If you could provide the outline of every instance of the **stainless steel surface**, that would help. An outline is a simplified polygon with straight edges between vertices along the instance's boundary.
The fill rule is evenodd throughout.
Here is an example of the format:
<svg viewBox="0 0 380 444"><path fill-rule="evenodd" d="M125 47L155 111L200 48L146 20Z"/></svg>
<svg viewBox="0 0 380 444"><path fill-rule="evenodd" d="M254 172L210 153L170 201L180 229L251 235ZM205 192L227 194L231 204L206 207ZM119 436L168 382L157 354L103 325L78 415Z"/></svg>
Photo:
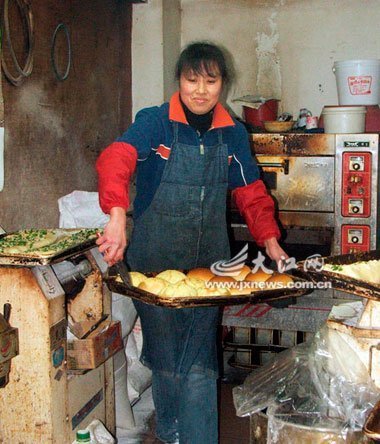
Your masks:
<svg viewBox="0 0 380 444"><path fill-rule="evenodd" d="M46 298L50 299L59 297L64 295L64 291L61 285L54 272L50 266L36 266L32 268L32 272L38 284Z"/></svg>
<svg viewBox="0 0 380 444"><path fill-rule="evenodd" d="M304 133L276 134L263 133L250 135L252 151L263 171L263 179L278 205L278 216L287 233L286 243L297 237L288 235L291 231L303 228L332 231L332 238L325 237L326 245L335 254L369 250L380 246L379 208L380 204L379 151L379 134L310 134ZM233 231L242 240L244 228L243 223L234 212L231 218ZM246 235L245 240L252 240L251 235ZM356 157L359 165L353 165Z"/></svg>
<svg viewBox="0 0 380 444"><path fill-rule="evenodd" d="M272 173L276 173L275 182L271 188L271 193L276 200L280 211L292 211L315 212L334 212L334 157L326 157L298 156L292 157L257 155L258 166L265 165L262 169L265 175ZM287 165L288 163L288 172L283 168L278 168L277 163Z"/></svg>
<svg viewBox="0 0 380 444"><path fill-rule="evenodd" d="M84 278L91 273L92 269L90 262L86 259L82 259L77 265L69 261L63 261L56 264L52 265L52 267L58 279L62 285L67 284L72 281L76 281Z"/></svg>
<svg viewBox="0 0 380 444"><path fill-rule="evenodd" d="M307 227L323 230L328 230L332 231L334 227L334 213L321 213L293 211L281 211L281 222L284 227L292 228ZM302 225L300 225L300 220L302 221Z"/></svg>
<svg viewBox="0 0 380 444"><path fill-rule="evenodd" d="M261 133L250 135L252 152L255 156L262 173L262 177L276 202L278 210L278 216L282 225L287 231L286 242L303 243L313 243L320 245L331 245L334 226L335 194L335 135L316 133L303 133L275 134ZM233 231L242 241L243 235L243 227L232 226ZM302 235L300 229L305 229L309 230ZM239 222L235 216L234 223Z"/></svg>
<svg viewBox="0 0 380 444"><path fill-rule="evenodd" d="M306 156L335 155L335 135L331 134L315 133L317 134L309 133L272 134L264 133L250 134L253 153L256 154L279 155Z"/></svg>

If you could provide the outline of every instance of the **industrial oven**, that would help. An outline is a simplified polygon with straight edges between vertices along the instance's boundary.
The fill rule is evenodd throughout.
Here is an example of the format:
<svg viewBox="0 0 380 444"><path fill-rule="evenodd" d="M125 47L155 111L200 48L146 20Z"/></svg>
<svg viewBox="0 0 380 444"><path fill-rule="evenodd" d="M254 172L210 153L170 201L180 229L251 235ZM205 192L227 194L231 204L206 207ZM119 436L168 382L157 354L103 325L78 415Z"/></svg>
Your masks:
<svg viewBox="0 0 380 444"><path fill-rule="evenodd" d="M18 258L0 255L0 305L7 304L8 310L7 321L18 330L18 341L11 361L8 379L0 389L0 442L48 443L69 444L74 440L76 431L85 428L95 419L100 420L112 434L115 430L114 382L112 355L122 348L120 325L105 318L111 313L111 295L104 285L97 249L88 249L96 244L92 241L72 248L62 254L47 260L32 257ZM68 324L75 326L75 330L82 339L70 338L67 331Z"/></svg>
<svg viewBox="0 0 380 444"><path fill-rule="evenodd" d="M284 231L285 250L299 261L313 254L328 256L367 251L379 248L380 242L379 191L379 134L269 133L256 133L250 135L252 151L262 172L262 177L275 201L279 219ZM225 347L233 352L230 363L249 368L264 364L275 353L304 341L326 321L332 305L354 299L354 295L331 289L327 290L315 290L309 295L298 299L297 304L278 310L266 305L229 307L224 310L223 323L231 333ZM232 242L240 241L245 242L252 241L252 237L232 201L228 216L230 223Z"/></svg>
<svg viewBox="0 0 380 444"><path fill-rule="evenodd" d="M262 176L276 203L280 222L286 232L285 242L307 244L324 245L330 247L328 253L342 254L375 249L379 244L379 134L319 134L303 133L279 134L261 133L251 135L252 150L262 171ZM243 221L239 220L235 211L231 225L237 239L250 239Z"/></svg>

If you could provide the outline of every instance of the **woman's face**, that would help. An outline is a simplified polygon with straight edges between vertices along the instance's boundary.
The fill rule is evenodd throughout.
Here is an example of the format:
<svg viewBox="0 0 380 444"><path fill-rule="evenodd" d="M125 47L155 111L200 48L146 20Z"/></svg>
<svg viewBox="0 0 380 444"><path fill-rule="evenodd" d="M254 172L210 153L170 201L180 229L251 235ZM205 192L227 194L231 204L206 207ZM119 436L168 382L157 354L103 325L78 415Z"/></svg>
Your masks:
<svg viewBox="0 0 380 444"><path fill-rule="evenodd" d="M201 75L191 71L182 72L179 81L179 90L182 101L191 112L199 115L208 113L217 103L222 90L223 84L222 78L218 70L216 68L215 73L212 77L204 70Z"/></svg>

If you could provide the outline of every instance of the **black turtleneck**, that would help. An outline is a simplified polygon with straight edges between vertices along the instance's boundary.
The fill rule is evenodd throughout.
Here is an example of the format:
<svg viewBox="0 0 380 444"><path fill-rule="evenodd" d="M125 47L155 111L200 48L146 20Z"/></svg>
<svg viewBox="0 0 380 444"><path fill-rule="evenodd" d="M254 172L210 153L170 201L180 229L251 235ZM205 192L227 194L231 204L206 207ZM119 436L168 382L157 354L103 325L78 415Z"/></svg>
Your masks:
<svg viewBox="0 0 380 444"><path fill-rule="evenodd" d="M191 112L181 100L181 103L183 107L186 118L190 126L194 128L201 136L210 128L212 124L213 114L214 109L210 110L208 113L200 115Z"/></svg>

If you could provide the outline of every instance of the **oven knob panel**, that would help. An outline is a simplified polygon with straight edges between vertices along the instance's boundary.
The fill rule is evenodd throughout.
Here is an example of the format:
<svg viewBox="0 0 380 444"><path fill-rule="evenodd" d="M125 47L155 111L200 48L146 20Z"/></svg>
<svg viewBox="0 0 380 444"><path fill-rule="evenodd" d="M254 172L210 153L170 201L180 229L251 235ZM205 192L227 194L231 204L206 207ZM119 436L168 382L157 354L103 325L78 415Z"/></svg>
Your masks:
<svg viewBox="0 0 380 444"><path fill-rule="evenodd" d="M370 248L370 240L371 228L366 225L342 225L341 233L342 247L341 254L348 254L363 251L368 251Z"/></svg>
<svg viewBox="0 0 380 444"><path fill-rule="evenodd" d="M348 201L349 207L349 214L352 215L360 214L361 216L363 213L363 209L364 207L363 200L359 200L349 199L349 203Z"/></svg>
<svg viewBox="0 0 380 444"><path fill-rule="evenodd" d="M371 216L371 209L370 205L371 199L371 180L372 158L372 154L368 152L359 153L355 152L344 152L342 156L342 202L341 209L343 217L351 217L366 218Z"/></svg>
<svg viewBox="0 0 380 444"><path fill-rule="evenodd" d="M349 155L349 170L352 171L364 171L365 167L364 158L363 156Z"/></svg>

